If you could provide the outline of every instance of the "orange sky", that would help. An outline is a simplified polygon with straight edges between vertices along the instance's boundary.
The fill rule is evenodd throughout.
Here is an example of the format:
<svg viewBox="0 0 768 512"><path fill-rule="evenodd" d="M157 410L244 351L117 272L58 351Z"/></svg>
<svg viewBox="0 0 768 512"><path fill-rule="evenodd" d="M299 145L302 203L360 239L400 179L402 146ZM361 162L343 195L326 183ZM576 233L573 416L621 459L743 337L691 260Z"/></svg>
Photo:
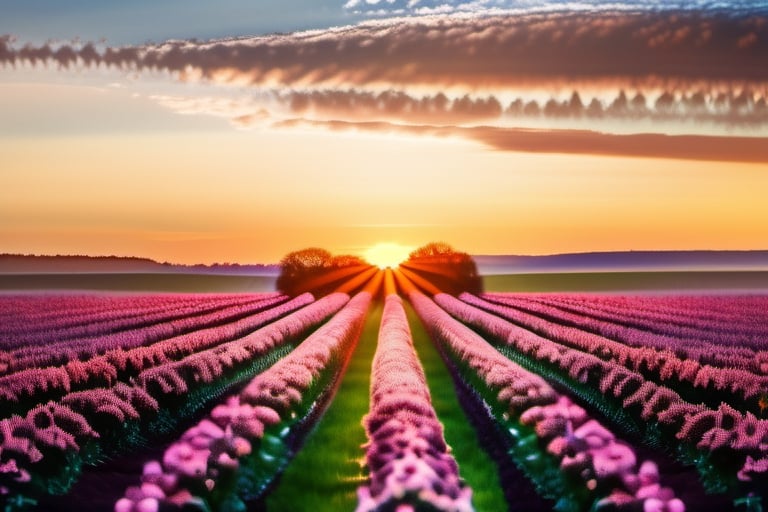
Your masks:
<svg viewBox="0 0 768 512"><path fill-rule="evenodd" d="M254 262L275 261L290 250L318 244L335 252L359 252L380 241L416 246L431 240L443 240L472 253L534 254L602 250L657 249L761 249L768 233L767 165L635 158L518 153L491 150L478 143L461 139L321 131L243 131L213 124L204 130L148 132L130 131L107 134L29 135L0 138L3 172L0 181L0 236L3 252L144 255L161 260L189 263L223 261ZM158 117L177 115L158 110Z"/></svg>

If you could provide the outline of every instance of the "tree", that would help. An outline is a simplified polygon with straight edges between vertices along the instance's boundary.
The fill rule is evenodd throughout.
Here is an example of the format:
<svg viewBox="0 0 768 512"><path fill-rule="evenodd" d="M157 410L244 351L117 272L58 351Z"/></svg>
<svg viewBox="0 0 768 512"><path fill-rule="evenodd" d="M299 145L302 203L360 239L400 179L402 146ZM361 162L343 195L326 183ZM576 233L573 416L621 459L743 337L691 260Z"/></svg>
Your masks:
<svg viewBox="0 0 768 512"><path fill-rule="evenodd" d="M351 266L362 265L369 265L361 257L353 255L338 255L333 257L330 263L332 267L337 268L342 268Z"/></svg>
<svg viewBox="0 0 768 512"><path fill-rule="evenodd" d="M431 258L443 256L449 256L457 252L449 245L443 242L431 242L416 249L409 254L409 260L412 260L426 258Z"/></svg>
<svg viewBox="0 0 768 512"><path fill-rule="evenodd" d="M473 259L469 254L454 250L449 244L442 242L431 242L411 252L405 266L429 281L442 291L456 295L462 292L478 293L482 292L482 279L478 274L476 265Z"/></svg>
<svg viewBox="0 0 768 512"><path fill-rule="evenodd" d="M288 269L297 271L307 269L329 267L333 259L333 255L327 250L320 248L312 247L289 253L283 257L280 263L283 270Z"/></svg>
<svg viewBox="0 0 768 512"><path fill-rule="evenodd" d="M280 261L281 271L276 284L278 290L284 293L295 296L308 291L318 296L328 293L336 287L333 278L334 271L351 267L369 265L360 258L352 255L339 255L335 256L325 249L312 247L289 253ZM338 277L343 277L343 272Z"/></svg>

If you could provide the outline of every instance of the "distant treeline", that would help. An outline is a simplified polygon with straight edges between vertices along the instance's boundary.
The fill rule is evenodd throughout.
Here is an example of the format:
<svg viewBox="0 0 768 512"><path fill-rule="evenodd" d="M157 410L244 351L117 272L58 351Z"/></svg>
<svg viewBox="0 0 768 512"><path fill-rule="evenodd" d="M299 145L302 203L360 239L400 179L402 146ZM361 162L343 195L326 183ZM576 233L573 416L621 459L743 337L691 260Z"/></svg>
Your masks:
<svg viewBox="0 0 768 512"><path fill-rule="evenodd" d="M218 263L207 265L203 264L187 265L165 262L158 262L148 258L116 256L56 255L36 255L0 254L0 273L154 273L174 273L178 272L197 273L276 275L279 273L279 265L254 264Z"/></svg>

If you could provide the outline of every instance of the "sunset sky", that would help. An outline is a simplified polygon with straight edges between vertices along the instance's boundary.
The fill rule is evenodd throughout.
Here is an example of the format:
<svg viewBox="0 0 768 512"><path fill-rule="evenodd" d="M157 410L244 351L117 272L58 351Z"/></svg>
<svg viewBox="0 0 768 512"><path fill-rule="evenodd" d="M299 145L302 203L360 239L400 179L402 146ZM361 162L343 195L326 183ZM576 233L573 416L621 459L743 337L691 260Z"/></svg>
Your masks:
<svg viewBox="0 0 768 512"><path fill-rule="evenodd" d="M112 2L89 0L24 0L0 5L0 253L130 255L183 263L274 262L291 250L318 245L337 253L358 253L382 241L414 247L437 239L474 254L543 254L610 250L681 249L767 249L768 234L768 2L734 2L713 12L706 2L577 2L481 0L229 0L214 3L195 0Z"/></svg>

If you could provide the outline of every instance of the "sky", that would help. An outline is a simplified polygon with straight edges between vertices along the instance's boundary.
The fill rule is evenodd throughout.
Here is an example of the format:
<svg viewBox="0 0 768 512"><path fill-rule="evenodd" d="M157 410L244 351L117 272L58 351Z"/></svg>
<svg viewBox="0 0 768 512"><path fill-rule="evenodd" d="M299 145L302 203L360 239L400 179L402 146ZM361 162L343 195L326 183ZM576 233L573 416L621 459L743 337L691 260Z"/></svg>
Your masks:
<svg viewBox="0 0 768 512"><path fill-rule="evenodd" d="M543 0L269 0L96 2L91 0L16 0L0 3L0 253L122 255L183 263L274 262L289 251L318 245L337 253L361 254L377 243L393 243L414 247L439 239L472 254L543 254L617 250L764 249L768 234L768 36L768 2L558 2Z"/></svg>

